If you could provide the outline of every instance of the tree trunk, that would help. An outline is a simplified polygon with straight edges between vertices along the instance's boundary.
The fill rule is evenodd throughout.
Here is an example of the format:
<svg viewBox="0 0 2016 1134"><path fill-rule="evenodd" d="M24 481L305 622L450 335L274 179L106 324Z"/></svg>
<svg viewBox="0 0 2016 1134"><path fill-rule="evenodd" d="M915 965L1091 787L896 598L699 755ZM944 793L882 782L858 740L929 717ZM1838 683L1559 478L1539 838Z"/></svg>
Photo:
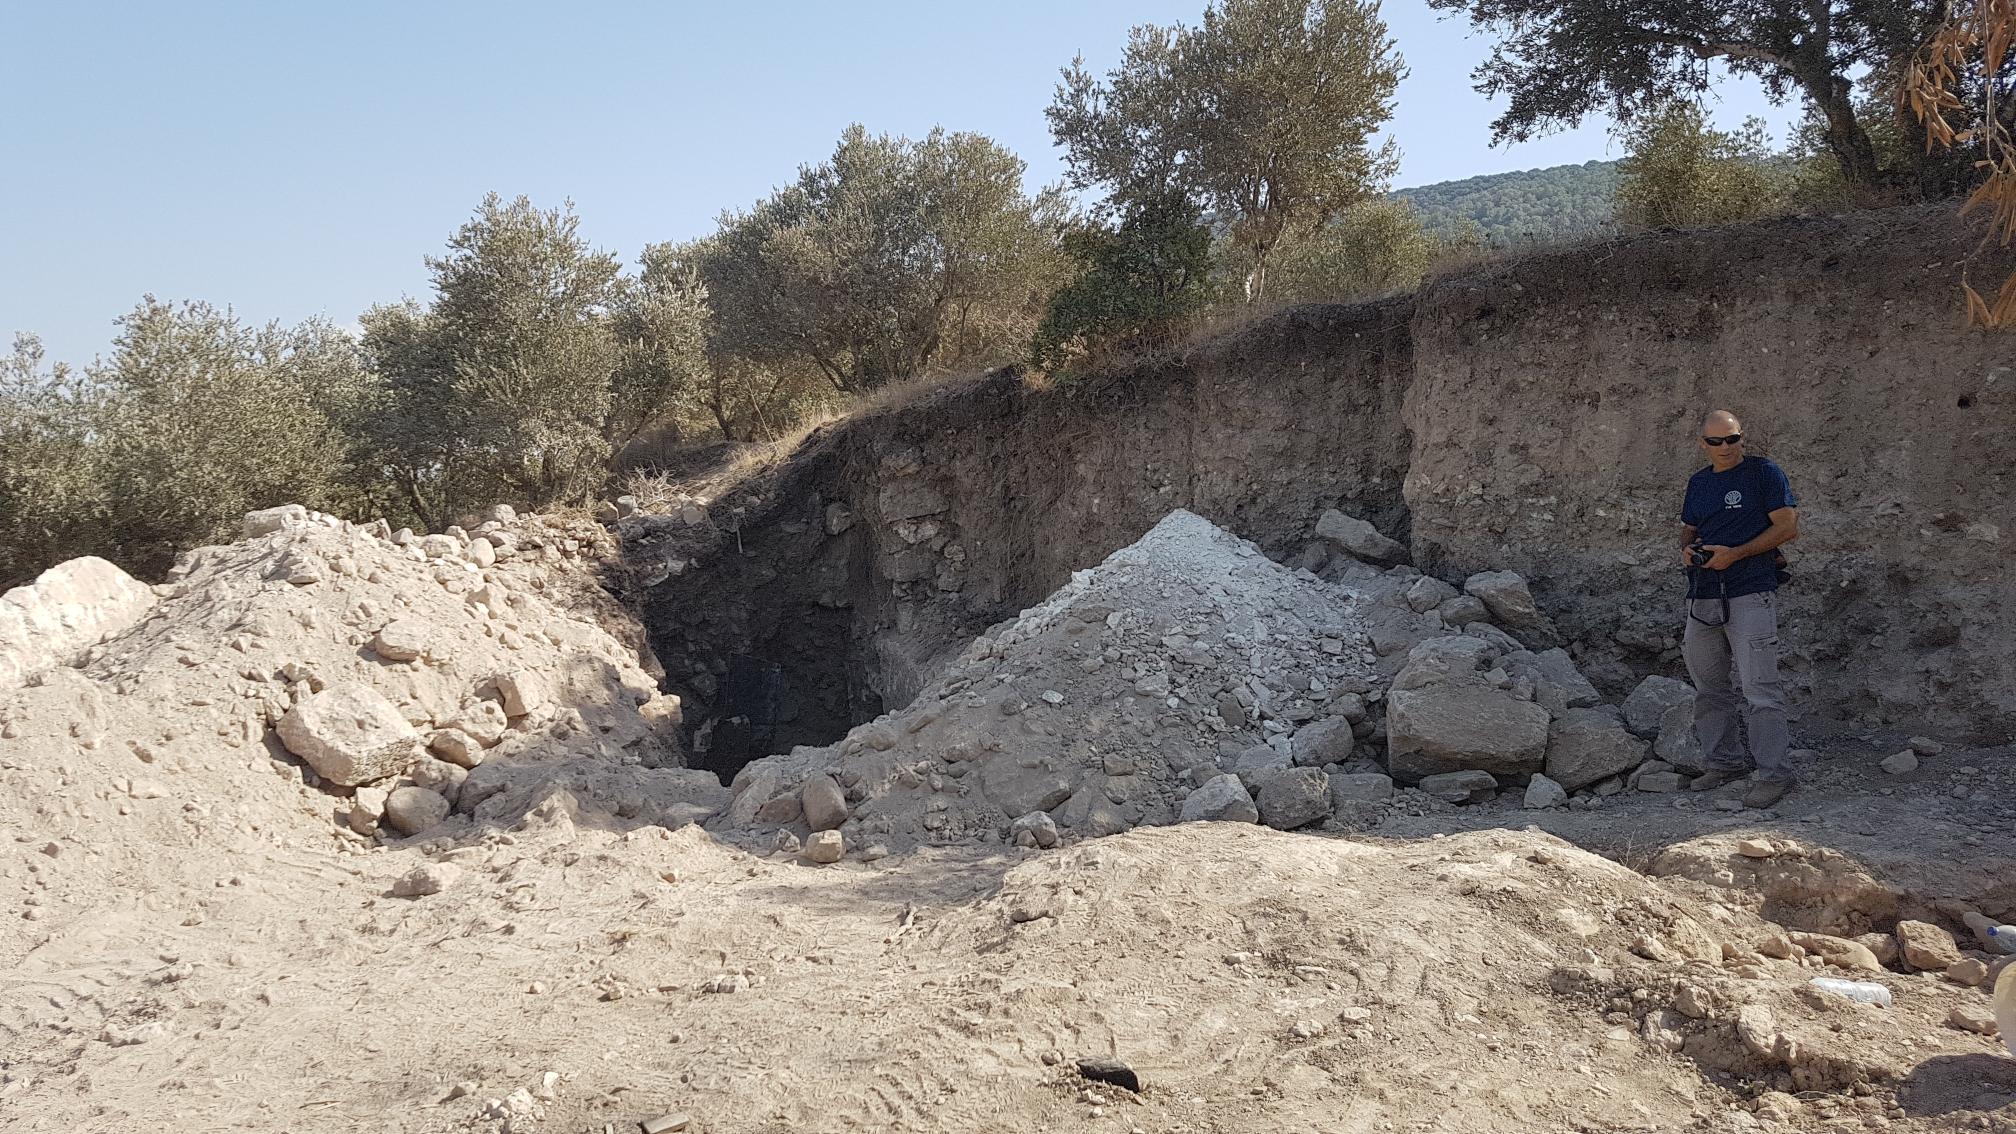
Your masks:
<svg viewBox="0 0 2016 1134"><path fill-rule="evenodd" d="M1852 186L1873 187L1878 183L1880 176L1873 145L1866 131L1855 115L1851 100L1852 87L1847 79L1828 74L1801 81L1801 85L1826 120L1825 142L1840 166L1845 181Z"/></svg>

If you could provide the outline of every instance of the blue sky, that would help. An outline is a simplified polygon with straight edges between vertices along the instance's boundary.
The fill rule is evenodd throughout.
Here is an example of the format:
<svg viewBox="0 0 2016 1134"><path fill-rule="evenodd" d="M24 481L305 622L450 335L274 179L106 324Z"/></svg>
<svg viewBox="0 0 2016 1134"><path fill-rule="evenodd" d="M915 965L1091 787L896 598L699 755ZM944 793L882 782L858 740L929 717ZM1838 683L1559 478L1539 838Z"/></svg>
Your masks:
<svg viewBox="0 0 2016 1134"><path fill-rule="evenodd" d="M146 294L227 304L252 321L324 315L346 325L368 305L426 291L424 263L490 189L548 204L572 197L590 239L632 261L644 243L703 235L722 208L748 204L826 153L849 122L915 137L937 124L989 134L1028 160L1032 185L1062 173L1042 115L1061 67L1080 51L1100 71L1116 61L1132 24L1194 22L1205 0L1029 0L1008 6L947 3L343 3L69 3L0 5L0 156L0 336L37 331L53 357L81 363L109 347L113 320ZM1617 156L1604 122L1507 149L1488 146L1493 107L1471 89L1468 73L1488 48L1463 22L1439 19L1418 0L1389 0L1384 13L1410 69L1391 128L1405 155L1397 186ZM1769 108L1754 85L1727 85L1715 115L1728 124L1759 113L1781 129L1797 110Z"/></svg>

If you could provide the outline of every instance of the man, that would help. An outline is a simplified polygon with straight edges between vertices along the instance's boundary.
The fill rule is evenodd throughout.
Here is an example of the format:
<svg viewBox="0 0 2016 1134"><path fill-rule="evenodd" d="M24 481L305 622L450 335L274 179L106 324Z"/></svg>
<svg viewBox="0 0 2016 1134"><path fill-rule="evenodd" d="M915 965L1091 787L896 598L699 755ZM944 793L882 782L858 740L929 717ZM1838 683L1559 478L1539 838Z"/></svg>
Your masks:
<svg viewBox="0 0 2016 1134"><path fill-rule="evenodd" d="M1745 454L1742 423L1730 412L1719 409L1705 419L1697 442L1710 463L1691 477L1683 503L1682 560L1690 578L1683 655L1697 693L1694 711L1695 731L1705 754L1706 772L1691 782L1692 791L1707 791L1744 778L1754 763L1755 779L1743 798L1744 806L1761 809L1777 803L1796 782L1788 754L1790 740L1780 675L1776 593L1779 581L1777 548L1798 536L1797 503L1785 474L1771 460ZM1738 720L1739 706L1750 742L1747 757Z"/></svg>

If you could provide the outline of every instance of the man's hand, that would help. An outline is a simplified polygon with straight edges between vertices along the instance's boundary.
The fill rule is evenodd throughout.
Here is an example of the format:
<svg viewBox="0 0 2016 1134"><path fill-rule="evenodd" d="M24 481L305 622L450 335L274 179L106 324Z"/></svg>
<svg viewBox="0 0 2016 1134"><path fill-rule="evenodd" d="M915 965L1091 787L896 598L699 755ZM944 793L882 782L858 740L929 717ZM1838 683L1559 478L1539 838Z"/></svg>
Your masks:
<svg viewBox="0 0 2016 1134"><path fill-rule="evenodd" d="M1707 569L1719 571L1725 570L1740 561L1741 557L1737 555L1734 548L1720 545L1703 545L1702 550L1710 552L1710 558L1705 565Z"/></svg>

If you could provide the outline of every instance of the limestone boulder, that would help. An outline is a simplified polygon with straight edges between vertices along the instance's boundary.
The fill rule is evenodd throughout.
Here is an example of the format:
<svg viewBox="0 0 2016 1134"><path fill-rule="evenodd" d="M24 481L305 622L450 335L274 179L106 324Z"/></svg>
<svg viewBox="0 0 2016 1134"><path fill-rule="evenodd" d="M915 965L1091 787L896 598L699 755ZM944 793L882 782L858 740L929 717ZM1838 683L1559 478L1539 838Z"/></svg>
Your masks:
<svg viewBox="0 0 2016 1134"><path fill-rule="evenodd" d="M1254 800L1236 775L1224 774L1212 778L1187 796L1181 808L1179 817L1182 822L1205 821L1222 821L1258 823L1260 816Z"/></svg>
<svg viewBox="0 0 2016 1134"><path fill-rule="evenodd" d="M420 834L444 821L451 810L448 800L438 792L420 786L405 786L392 790L386 800L383 821L401 834L410 836Z"/></svg>
<svg viewBox="0 0 2016 1134"><path fill-rule="evenodd" d="M1332 814L1333 804L1326 775L1316 768L1299 767L1273 773L1265 777L1255 802L1260 822L1278 830L1291 830L1320 821Z"/></svg>
<svg viewBox="0 0 2016 1134"><path fill-rule="evenodd" d="M839 828L848 818L849 811L844 792L830 775L818 774L807 778L801 787L799 799L804 819L811 830L820 831Z"/></svg>
<svg viewBox="0 0 2016 1134"><path fill-rule="evenodd" d="M1344 762L1350 757L1356 742L1353 732L1353 722L1347 715L1327 718L1305 725L1294 734L1291 751L1293 763L1299 766L1317 768L1327 764ZM1362 703L1358 715L1361 720L1364 715Z"/></svg>
<svg viewBox="0 0 2016 1134"><path fill-rule="evenodd" d="M0 595L0 689L12 687L34 672L71 663L89 648L137 623L155 604L154 590L103 558L88 556L60 563L39 575L32 584L13 588Z"/></svg>
<svg viewBox="0 0 2016 1134"><path fill-rule="evenodd" d="M1947 968L1959 962L1962 957L1953 935L1941 927L1927 922L1901 919L1896 925L1895 934L1899 951L1905 963L1915 970L1943 973Z"/></svg>
<svg viewBox="0 0 2016 1134"><path fill-rule="evenodd" d="M1654 752L1657 758L1683 771L1699 773L1705 769L1705 754L1694 728L1694 709L1691 697L1687 702L1670 706L1662 715Z"/></svg>
<svg viewBox="0 0 2016 1134"><path fill-rule="evenodd" d="M1645 761L1647 744L1630 734L1615 716L1598 709L1581 708L1569 710L1554 721L1550 729L1544 764L1545 774L1569 792L1573 792L1613 776L1629 772Z"/></svg>
<svg viewBox="0 0 2016 1134"><path fill-rule="evenodd" d="M1658 675L1645 677L1624 701L1622 707L1625 726L1636 735L1649 739L1659 737L1666 713L1677 706L1693 704L1695 692L1689 683Z"/></svg>
<svg viewBox="0 0 2016 1134"><path fill-rule="evenodd" d="M276 730L283 744L324 778L344 786L356 786L401 773L420 753L420 737L396 707L373 688L357 683L337 684L299 700L281 719Z"/></svg>
<svg viewBox="0 0 2016 1134"><path fill-rule="evenodd" d="M1423 689L1395 691L1388 699L1387 725L1389 772L1402 782L1413 782L1430 775L1468 769L1504 774L1524 774L1542 770L1548 743L1550 716L1544 708L1487 686L1435 686Z"/></svg>
<svg viewBox="0 0 2016 1134"><path fill-rule="evenodd" d="M242 522L242 537L248 539L255 538L281 531L288 527L306 524L309 520L308 508L299 504L286 504L245 513Z"/></svg>

